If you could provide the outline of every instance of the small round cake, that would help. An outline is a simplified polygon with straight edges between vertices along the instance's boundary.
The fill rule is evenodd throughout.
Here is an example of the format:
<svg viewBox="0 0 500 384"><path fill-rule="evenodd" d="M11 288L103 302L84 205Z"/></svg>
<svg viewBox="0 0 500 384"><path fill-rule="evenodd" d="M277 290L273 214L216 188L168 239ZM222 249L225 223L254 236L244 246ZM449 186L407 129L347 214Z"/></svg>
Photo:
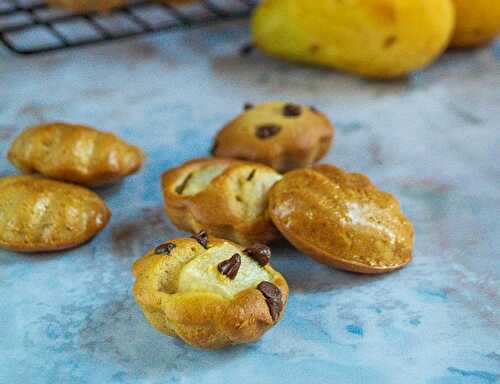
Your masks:
<svg viewBox="0 0 500 384"><path fill-rule="evenodd" d="M242 113L220 130L216 137L212 152L213 156L233 158L263 163L281 172L310 166L325 156L331 146L334 134L334 129L327 116L315 108L297 104L279 101L274 101L256 105L246 104Z"/></svg>
<svg viewBox="0 0 500 384"><path fill-rule="evenodd" d="M413 226L403 213L397 199L391 194L381 191L364 175L357 173L348 173L332 165L320 165L309 169L297 170L286 174L269 192L269 212L274 223L281 233L298 249L322 263L353 272L372 274L386 273L405 266L411 261L414 236Z"/></svg>
<svg viewBox="0 0 500 384"><path fill-rule="evenodd" d="M162 175L162 186L166 212L176 226L180 229L195 233L205 228L211 235L222 238L231 240L243 245L250 245L257 242L268 243L280 236L270 219L267 210L267 194L269 190L282 176L273 169L261 164L239 161L231 159L207 158L189 161L178 167L169 170Z"/></svg>
<svg viewBox="0 0 500 384"><path fill-rule="evenodd" d="M267 245L257 244L246 248L229 241L207 236L207 232L203 231L190 238L181 238L168 241L151 250L134 264L133 271L136 278L133 291L136 300L153 326L165 334L178 337L193 346L205 348L220 348L236 344L254 342L282 318L288 297L288 286L282 275L273 269L269 263L271 253Z"/></svg>

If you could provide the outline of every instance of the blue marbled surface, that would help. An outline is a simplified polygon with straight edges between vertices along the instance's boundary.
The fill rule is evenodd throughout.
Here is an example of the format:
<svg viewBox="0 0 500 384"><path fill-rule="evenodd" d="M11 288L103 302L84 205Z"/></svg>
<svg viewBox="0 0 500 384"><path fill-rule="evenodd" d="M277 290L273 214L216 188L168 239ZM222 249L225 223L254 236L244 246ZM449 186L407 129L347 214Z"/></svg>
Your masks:
<svg viewBox="0 0 500 384"><path fill-rule="evenodd" d="M108 227L87 245L68 252L28 256L0 251L0 383L375 383L486 384L500 382L500 222L500 45L474 51L449 53L436 65L406 81L383 83L362 80L336 73L278 62L258 54L243 59L236 50L249 38L245 23L233 23L185 33L165 34L109 45L24 59L0 50L0 175L16 173L4 158L10 141L27 125L56 119L84 123L115 132L146 149L148 160L143 170L116 187L98 190L112 209L113 217ZM163 170L193 157L206 155L216 129L239 111L244 101L283 99L313 104L329 114L338 128L335 145L327 160L348 169L366 173L383 189L397 194L416 229L414 262L404 270L382 277L355 276L317 264L283 243L274 247L274 264L288 279L292 293L285 319L256 344L213 352L193 349L152 329L131 297L131 264L151 246L178 234L162 211L159 177Z"/></svg>

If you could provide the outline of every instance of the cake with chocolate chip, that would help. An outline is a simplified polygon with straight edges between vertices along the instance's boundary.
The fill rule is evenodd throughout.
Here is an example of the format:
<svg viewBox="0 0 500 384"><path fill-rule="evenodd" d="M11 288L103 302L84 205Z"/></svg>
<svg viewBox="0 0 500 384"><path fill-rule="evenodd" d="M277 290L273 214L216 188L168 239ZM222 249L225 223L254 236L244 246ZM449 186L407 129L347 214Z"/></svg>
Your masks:
<svg viewBox="0 0 500 384"><path fill-rule="evenodd" d="M180 166L167 171L162 175L162 185L165 210L172 221L179 229L195 233L204 228L212 235L234 241L243 245L248 245L256 242L263 243L268 243L280 236L271 221L267 211L267 193L270 189L282 176L273 169L261 164L230 159L216 158L205 158L190 161Z"/></svg>
<svg viewBox="0 0 500 384"><path fill-rule="evenodd" d="M201 231L190 238L182 238L166 241L151 250L133 264L133 273L136 278L133 290L135 299L152 325L160 331L171 336L176 336L193 346L205 348L220 348L236 344L247 343L256 341L282 318L288 296L288 284L281 274L273 269L269 263L271 252L267 245L257 244L246 248L229 241L208 236L207 231Z"/></svg>
<svg viewBox="0 0 500 384"><path fill-rule="evenodd" d="M323 158L330 148L333 140L334 128L327 117L316 108L282 101L274 101L256 105L245 103L243 112L219 131L213 144L212 154L217 157L235 158L263 163L283 172L298 168L308 167Z"/></svg>

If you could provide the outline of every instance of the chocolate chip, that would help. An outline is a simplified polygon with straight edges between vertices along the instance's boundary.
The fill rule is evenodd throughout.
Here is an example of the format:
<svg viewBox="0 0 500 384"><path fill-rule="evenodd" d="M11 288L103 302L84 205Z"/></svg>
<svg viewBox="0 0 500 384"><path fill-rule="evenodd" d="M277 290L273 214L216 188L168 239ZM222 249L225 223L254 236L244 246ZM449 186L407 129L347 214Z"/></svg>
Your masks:
<svg viewBox="0 0 500 384"><path fill-rule="evenodd" d="M314 106L310 106L310 110L314 113L320 113L320 111L315 107Z"/></svg>
<svg viewBox="0 0 500 384"><path fill-rule="evenodd" d="M279 316L283 308L283 304L281 302L273 301L269 299L265 299L268 306L272 320L275 322L279 319Z"/></svg>
<svg viewBox="0 0 500 384"><path fill-rule="evenodd" d="M246 111L254 108L254 104L247 102L246 104L245 102L243 109Z"/></svg>
<svg viewBox="0 0 500 384"><path fill-rule="evenodd" d="M283 110L283 115L286 117L297 117L301 115L302 111L302 110L301 106L295 104L289 103L288 103L284 105Z"/></svg>
<svg viewBox="0 0 500 384"><path fill-rule="evenodd" d="M250 247L245 249L243 252L250 257L256 261L262 266L264 266L268 264L271 256L271 250L268 246L261 244L255 244Z"/></svg>
<svg viewBox="0 0 500 384"><path fill-rule="evenodd" d="M266 281L262 281L257 287L257 288L263 295L266 300L270 313L272 319L275 323L277 321L282 310L283 309L282 296L280 289L272 283Z"/></svg>
<svg viewBox="0 0 500 384"><path fill-rule="evenodd" d="M281 301L281 299L282 295L280 290L277 286L270 282L266 281L262 281L257 287L257 289L261 291L264 296L268 299Z"/></svg>
<svg viewBox="0 0 500 384"><path fill-rule="evenodd" d="M208 249L208 235L207 231L203 230L201 230L201 231L191 237L194 239L201 245L206 249Z"/></svg>
<svg viewBox="0 0 500 384"><path fill-rule="evenodd" d="M235 253L230 259L223 261L222 262L218 264L218 271L222 274L233 280L236 278L238 272L241 265L241 258L239 254Z"/></svg>
<svg viewBox="0 0 500 384"><path fill-rule="evenodd" d="M249 175L248 174L247 181L251 181L254 177L256 172L256 169L253 169Z"/></svg>
<svg viewBox="0 0 500 384"><path fill-rule="evenodd" d="M271 137L277 134L282 130L281 126L274 124L270 123L272 124L266 124L258 126L256 132L256 136L261 139L266 139Z"/></svg>
<svg viewBox="0 0 500 384"><path fill-rule="evenodd" d="M165 253L170 255L171 251L176 248L176 245L173 243L167 242L156 247L154 251L155 254L161 254Z"/></svg>
<svg viewBox="0 0 500 384"><path fill-rule="evenodd" d="M241 56L246 56L252 53L255 48L255 47L252 43L248 43L241 47L239 52Z"/></svg>

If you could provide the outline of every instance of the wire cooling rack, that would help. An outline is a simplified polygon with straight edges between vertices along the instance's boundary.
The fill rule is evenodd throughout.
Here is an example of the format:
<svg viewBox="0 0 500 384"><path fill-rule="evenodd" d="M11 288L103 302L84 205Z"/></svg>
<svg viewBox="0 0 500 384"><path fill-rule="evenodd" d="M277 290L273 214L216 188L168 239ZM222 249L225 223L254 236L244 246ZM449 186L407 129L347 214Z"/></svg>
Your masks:
<svg viewBox="0 0 500 384"><path fill-rule="evenodd" d="M10 50L19 54L35 54L93 44L126 38L159 31L165 31L207 25L220 21L247 17L256 4L257 0L200 0L183 4L147 1L139 1L106 13L94 13L77 14L50 7L41 0L0 0L0 41Z"/></svg>

